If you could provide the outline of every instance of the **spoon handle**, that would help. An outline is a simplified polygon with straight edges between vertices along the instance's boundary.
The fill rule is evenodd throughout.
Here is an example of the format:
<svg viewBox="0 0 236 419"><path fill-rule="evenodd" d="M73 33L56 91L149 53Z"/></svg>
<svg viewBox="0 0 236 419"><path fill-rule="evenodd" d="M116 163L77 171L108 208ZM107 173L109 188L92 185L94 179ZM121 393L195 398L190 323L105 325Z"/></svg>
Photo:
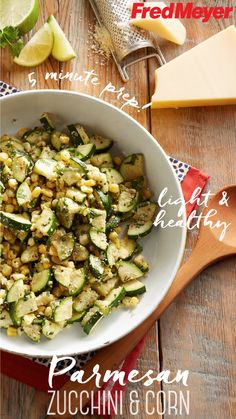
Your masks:
<svg viewBox="0 0 236 419"><path fill-rule="evenodd" d="M200 241L195 248L187 261L180 269L177 274L175 279L172 284L163 300L150 316L145 321L129 334L112 344L101 349L85 366L83 381L92 375L93 371L93 367L97 364L99 365L99 372L103 378L106 370L114 370L118 368L121 363L134 348L151 327L155 321L159 319L162 314L180 293L203 269L211 264L218 259L218 251L214 251L214 255L209 256L209 242ZM89 403L89 398L84 397L80 399L80 394L82 391L90 393L98 391L93 378L85 384L69 381L60 389L59 398L63 399L64 392L75 391L78 395L77 399L72 398L71 403L72 412L78 405L78 400L80 400L80 408L85 406ZM69 414L59 415L58 418L71 418ZM56 406L54 405L51 411L56 412Z"/></svg>

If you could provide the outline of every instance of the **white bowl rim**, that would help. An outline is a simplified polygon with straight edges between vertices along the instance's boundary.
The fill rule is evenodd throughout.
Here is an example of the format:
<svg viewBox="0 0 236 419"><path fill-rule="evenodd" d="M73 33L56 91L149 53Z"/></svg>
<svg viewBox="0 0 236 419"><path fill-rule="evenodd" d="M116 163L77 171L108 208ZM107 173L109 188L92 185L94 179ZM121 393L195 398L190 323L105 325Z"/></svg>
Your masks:
<svg viewBox="0 0 236 419"><path fill-rule="evenodd" d="M147 129L141 125L138 121L122 110L108 102L94 96L79 92L67 90L55 89L36 89L34 90L27 90L21 91L0 97L0 102L11 101L16 96L24 96L38 94L46 94L44 93L55 94L61 93L67 95L80 96L90 100L94 101L114 110L121 114L139 127L149 139L152 142L159 148L160 153L164 156L171 171L180 196L184 203L184 197L180 182L178 179L174 169L166 153L159 143ZM163 287L163 291L157 307L161 302L167 293L172 284L183 259L186 242L187 231L186 222L187 216L185 211L182 211L181 217L182 217L183 228L181 228L182 233L178 256L173 270L168 282ZM133 326L125 329L125 331L114 338L110 337L109 343L105 344L100 344L90 347L88 351L70 352L64 353L62 350L60 353L56 352L57 356L74 356L101 349L114 343L130 333L142 323L152 314L154 310L147 310L145 316ZM0 345L0 349L18 355L42 358L51 358L53 355L45 350L44 354L30 353L7 348Z"/></svg>

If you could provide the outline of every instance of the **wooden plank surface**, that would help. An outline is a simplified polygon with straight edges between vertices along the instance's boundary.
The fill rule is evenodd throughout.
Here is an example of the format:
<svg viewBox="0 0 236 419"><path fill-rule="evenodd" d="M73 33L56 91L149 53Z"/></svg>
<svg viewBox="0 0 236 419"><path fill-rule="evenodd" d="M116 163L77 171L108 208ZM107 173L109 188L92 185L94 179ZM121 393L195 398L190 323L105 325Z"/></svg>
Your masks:
<svg viewBox="0 0 236 419"><path fill-rule="evenodd" d="M174 372L179 369L190 369L190 416L166 414L162 418L221 419L236 417L235 394L236 365L235 350L235 284L236 272L235 259L219 264L200 276L178 299L166 313L158 324L149 332L144 350L137 364L137 369L144 374L149 368L157 372L161 369L168 369ZM236 112L234 106L226 107L172 110L143 111L139 112L135 109L126 108L127 112L149 129L168 153L208 172L211 176L210 188L215 191L227 184L236 183L235 161L236 153ZM34 88L59 88L84 92L98 97L102 87L111 81L117 88L123 86L113 62L107 63L92 51L90 34L93 29L94 19L87 0L41 0L41 16L37 28L51 12L55 15L78 53L78 59L68 63L59 65L53 58L35 69L37 84ZM35 398L35 390L6 377L2 376L2 418L7 419L19 418L40 419L45 417L48 401L44 394L37 395L37 408L32 411L31 406ZM141 63L130 69L131 80L124 86L131 96L136 96L141 104L147 103L154 88L153 79L155 62ZM221 24L213 19L205 25L193 20L186 22L188 40L182 48L161 42L163 50L168 61L219 30ZM1 79L23 90L31 88L28 79L29 70L13 65L10 56L4 50L1 62ZM97 72L101 86L85 86L80 82L44 80L45 73L53 71L72 72L82 74L84 70ZM141 385L129 385L125 394L123 414L116 419L132 419L129 407L129 393L134 390L138 391L141 407L138 418L145 419L152 417L157 419L162 417L156 413L149 416L145 410L145 404L147 389ZM109 92L102 98L120 107L120 102ZM186 254L190 252L196 236L196 231L188 239ZM181 390L182 386L173 384L169 386L163 386L163 390ZM233 1L222 1L223 6L231 5ZM156 392L160 389L157 384L150 389ZM149 407L155 407L154 399Z"/></svg>

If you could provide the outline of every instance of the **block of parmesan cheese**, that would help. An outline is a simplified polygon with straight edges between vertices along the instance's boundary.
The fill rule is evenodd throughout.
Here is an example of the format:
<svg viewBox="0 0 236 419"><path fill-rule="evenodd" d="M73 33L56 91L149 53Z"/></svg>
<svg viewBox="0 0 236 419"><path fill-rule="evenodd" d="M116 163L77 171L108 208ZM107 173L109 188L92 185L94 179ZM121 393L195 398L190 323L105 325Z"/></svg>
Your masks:
<svg viewBox="0 0 236 419"><path fill-rule="evenodd" d="M155 33L162 38L170 41L177 44L181 45L185 42L186 36L186 30L184 26L179 19L175 18L165 18L161 17L155 18L150 17L149 11L145 17L146 18L138 17L130 20L130 23L138 27ZM144 7L150 6L151 8L156 7L162 10L167 6L164 2L146 2Z"/></svg>
<svg viewBox="0 0 236 419"><path fill-rule="evenodd" d="M232 25L203 42L156 70L155 75L155 92L152 98L152 108L170 108L187 107L215 105L236 104L236 27Z"/></svg>

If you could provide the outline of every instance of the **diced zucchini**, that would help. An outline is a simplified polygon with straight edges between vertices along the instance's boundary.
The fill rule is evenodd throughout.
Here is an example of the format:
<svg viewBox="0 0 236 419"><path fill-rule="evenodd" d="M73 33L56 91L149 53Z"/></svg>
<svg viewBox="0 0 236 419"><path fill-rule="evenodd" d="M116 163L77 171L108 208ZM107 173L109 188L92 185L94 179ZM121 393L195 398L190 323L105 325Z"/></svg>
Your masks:
<svg viewBox="0 0 236 419"><path fill-rule="evenodd" d="M90 288L86 288L88 289L84 289L74 300L73 304L73 308L75 311L80 313L86 311L91 307L93 306L98 297L98 293Z"/></svg>
<svg viewBox="0 0 236 419"><path fill-rule="evenodd" d="M53 316L55 321L58 322L62 322L68 320L72 317L72 308L73 302L72 297L67 297L55 302L55 307Z"/></svg>
<svg viewBox="0 0 236 419"><path fill-rule="evenodd" d="M22 152L16 151L14 158L13 156L12 167L13 177L19 182L23 182L33 166L33 163L30 157L26 153Z"/></svg>
<svg viewBox="0 0 236 419"><path fill-rule="evenodd" d="M78 145L83 144L83 141L80 135L75 126L76 125L70 124L72 125L68 125L67 127L69 131L69 133L71 140L74 143L72 144Z"/></svg>
<svg viewBox="0 0 236 419"><path fill-rule="evenodd" d="M90 141L96 146L96 152L98 153L107 151L111 148L113 144L113 140L106 138L103 137L99 135L92 135L94 136L90 137Z"/></svg>
<svg viewBox="0 0 236 419"><path fill-rule="evenodd" d="M18 279L20 280L15 281L9 290L7 294L7 302L10 303L17 301L22 298L24 297L25 291L24 283L22 279Z"/></svg>
<svg viewBox="0 0 236 419"><path fill-rule="evenodd" d="M61 266L56 266L53 271L55 279L62 285L68 288L69 295L78 295L82 290L86 279L85 272L84 268L73 270L73 269L68 267L68 268Z"/></svg>
<svg viewBox="0 0 236 419"><path fill-rule="evenodd" d="M93 289L100 295L103 297L106 297L115 287L118 284L119 280L116 276L112 278L105 282L96 282L92 284Z"/></svg>
<svg viewBox="0 0 236 419"><path fill-rule="evenodd" d="M128 232L128 236L134 238L142 237L150 233L153 227L153 223L155 216L157 208L157 204L156 203L148 202L144 202L146 203L142 203L138 206L137 210L133 216L133 220L132 221L129 225Z"/></svg>
<svg viewBox="0 0 236 419"><path fill-rule="evenodd" d="M98 279L102 277L104 270L104 268L101 260L99 257L95 256L92 254L90 254L89 259L89 263L90 269L93 275Z"/></svg>
<svg viewBox="0 0 236 419"><path fill-rule="evenodd" d="M126 157L124 159L120 167L120 172L124 179L130 181L128 180L133 180L141 176L144 176L144 158L142 154L138 153L137 154L133 154Z"/></svg>
<svg viewBox="0 0 236 419"><path fill-rule="evenodd" d="M124 288L126 292L126 295L130 297L142 294L146 292L146 286L140 281L136 280L132 280L132 281L127 282L124 284Z"/></svg>
<svg viewBox="0 0 236 419"><path fill-rule="evenodd" d="M37 273L34 273L31 283L31 287L32 291L36 294L40 292L44 291L48 284L51 278L51 271L50 269L46 269Z"/></svg>
<svg viewBox="0 0 236 419"><path fill-rule="evenodd" d="M38 174L45 177L46 178L51 181L55 180L57 176L57 171L56 173L57 167L57 163L55 160L51 159L47 158L49 159L38 159L35 164L34 167L33 171Z"/></svg>
<svg viewBox="0 0 236 419"><path fill-rule="evenodd" d="M103 167L102 169L101 167L101 172L106 174L107 180L110 185L111 184L121 184L124 180L122 176L116 169L112 168Z"/></svg>
<svg viewBox="0 0 236 419"><path fill-rule="evenodd" d="M113 289L104 300L97 300L95 304L101 310L104 315L107 315L112 308L116 307L120 304L122 300L125 296L126 292L125 293L125 288L122 286L119 287L114 289Z"/></svg>
<svg viewBox="0 0 236 419"><path fill-rule="evenodd" d="M135 240L130 239L127 237L123 237L125 238L120 239L119 256L119 258L124 260L128 260L134 255L136 248L136 244Z"/></svg>
<svg viewBox="0 0 236 419"><path fill-rule="evenodd" d="M32 218L32 228L40 233L44 236L49 236L55 231L57 224L57 222L56 217L54 213L49 207L45 207L41 213L42 214L34 214Z"/></svg>
<svg viewBox="0 0 236 419"><path fill-rule="evenodd" d="M71 199L66 197L64 198L60 198L58 201L56 209L57 216L59 220L60 223L66 228L71 228L75 214L79 213L80 209L80 206L75 202Z"/></svg>
<svg viewBox="0 0 236 419"><path fill-rule="evenodd" d="M62 329L60 325L54 322L47 319L44 319L42 326L42 332L45 337L50 340L55 338L55 337Z"/></svg>
<svg viewBox="0 0 236 419"><path fill-rule="evenodd" d="M32 196L30 188L27 182L23 182L18 188L16 194L16 199L19 206L22 206L30 202L31 202Z"/></svg>
<svg viewBox="0 0 236 419"><path fill-rule="evenodd" d="M51 149L49 146L45 146L42 151L39 157L41 159L55 159L56 155L57 155L56 151Z"/></svg>
<svg viewBox="0 0 236 419"><path fill-rule="evenodd" d="M78 170L73 168L69 168L67 167L60 171L59 174L61 178L66 184L66 185L71 186L77 183L81 178L80 174Z"/></svg>
<svg viewBox="0 0 236 419"><path fill-rule="evenodd" d="M67 267L56 265L58 266L54 266L53 271L54 276L57 282L64 286L68 288L70 284L70 279L73 269L69 267Z"/></svg>
<svg viewBox="0 0 236 419"><path fill-rule="evenodd" d="M79 124L72 124L68 126L68 128L70 135L71 140L75 145L86 144L90 142L90 140L88 136L83 127Z"/></svg>
<svg viewBox="0 0 236 419"><path fill-rule="evenodd" d="M119 258L119 250L116 245L112 242L110 242L106 250L106 255L109 266L112 267L115 265Z"/></svg>
<svg viewBox="0 0 236 419"><path fill-rule="evenodd" d="M113 162L112 155L109 153L100 153L102 154L97 154L93 156L90 160L92 165L93 165L99 168L109 168L113 167Z"/></svg>
<svg viewBox="0 0 236 419"><path fill-rule="evenodd" d="M69 292L69 295L77 296L82 290L84 286L86 278L85 271L85 269L84 268L80 268L72 272L72 273L70 277L70 283L68 288Z"/></svg>
<svg viewBox="0 0 236 419"><path fill-rule="evenodd" d="M73 168L77 169L79 173L86 173L87 171L87 167L85 163L81 160L75 157L71 157L69 163L70 161L70 166Z"/></svg>
<svg viewBox="0 0 236 419"><path fill-rule="evenodd" d="M0 314L0 328L7 328L9 326L13 325L13 323L10 315L8 311L6 310L2 310Z"/></svg>
<svg viewBox="0 0 236 419"><path fill-rule="evenodd" d="M1 139L0 144L0 150L10 155L12 155L13 154L15 150L19 150L23 152L24 152L24 148L22 142L16 138L9 138L11 137L5 139Z"/></svg>
<svg viewBox="0 0 236 419"><path fill-rule="evenodd" d="M47 132L52 132L55 128L53 123L51 119L47 113L43 113L41 117L40 116L40 121L44 128Z"/></svg>
<svg viewBox="0 0 236 419"><path fill-rule="evenodd" d="M93 191L96 200L99 206L100 207L105 209L107 213L107 216L109 216L112 210L112 199L111 195L105 193L99 189L94 189L94 193Z"/></svg>
<svg viewBox="0 0 236 419"><path fill-rule="evenodd" d="M23 325L22 328L26 336L30 339L35 342L39 342L41 337L41 327L39 325L35 324L30 324L32 325Z"/></svg>
<svg viewBox="0 0 236 419"><path fill-rule="evenodd" d="M86 247L78 243L76 243L73 251L72 258L75 262L82 262L87 260L89 256L89 252Z"/></svg>
<svg viewBox="0 0 236 419"><path fill-rule="evenodd" d="M76 322L80 322L83 318L86 312L84 311L82 312L73 312L72 317L68 320L68 324L71 324Z"/></svg>
<svg viewBox="0 0 236 419"><path fill-rule="evenodd" d="M119 249L114 243L110 242L108 246L106 252L107 256L107 260L110 267L114 266L119 259L127 260L131 258L135 251L136 247L136 242L133 240L126 237L119 240Z"/></svg>
<svg viewBox="0 0 236 419"><path fill-rule="evenodd" d="M51 143L54 148L58 151L62 150L61 149L64 145L64 137L61 133L57 131L53 131L51 134ZM58 152L56 156L58 156L59 153ZM58 160L58 158L55 159Z"/></svg>
<svg viewBox="0 0 236 419"><path fill-rule="evenodd" d="M61 261L65 260L71 256L73 252L75 244L75 239L73 234L72 233L68 233L63 235L62 236L57 238L57 240L52 240L52 243L55 248L56 248L58 256Z"/></svg>
<svg viewBox="0 0 236 419"><path fill-rule="evenodd" d="M132 280L137 279L143 276L143 272L133 263L125 261L121 261L117 263L118 274L122 282L124 282L124 283Z"/></svg>
<svg viewBox="0 0 236 419"><path fill-rule="evenodd" d="M16 326L20 326L21 322L23 316L32 312L36 311L38 307L36 301L36 299L34 293L30 293L23 298L17 301L10 304L10 315L14 325Z"/></svg>
<svg viewBox="0 0 236 419"><path fill-rule="evenodd" d="M102 250L106 250L107 246L108 246L106 234L102 232L99 231L93 227L91 227L89 234L90 234L90 238L93 244L97 247Z"/></svg>
<svg viewBox="0 0 236 419"><path fill-rule="evenodd" d="M137 197L138 199L137 191L134 189L123 187L122 186L121 192L119 196L118 202L117 206L118 212L125 213L127 213L134 209L137 203Z"/></svg>
<svg viewBox="0 0 236 419"><path fill-rule="evenodd" d="M99 310L98 308L94 307L92 307L84 317L81 323L81 324L83 327L84 332L88 335L89 335L92 330L100 321L104 316Z"/></svg>
<svg viewBox="0 0 236 419"><path fill-rule="evenodd" d="M101 210L93 208L90 208L88 213L89 221L92 227L97 228L95 229L101 232L105 232L106 230L106 215L107 215L105 210Z"/></svg>
<svg viewBox="0 0 236 419"><path fill-rule="evenodd" d="M84 202L85 198L86 198L86 194L83 193L79 190L75 188L68 188L66 191L66 197L70 198L71 199L76 202L80 203Z"/></svg>
<svg viewBox="0 0 236 419"><path fill-rule="evenodd" d="M39 259L39 257L38 246L36 245L32 246L27 246L25 250L21 253L21 259L22 263L26 263L33 262Z"/></svg>
<svg viewBox="0 0 236 419"><path fill-rule="evenodd" d="M16 230L25 231L29 231L32 225L30 221L22 216L17 214L8 213L6 212L0 211L0 222L4 225L10 228L12 228Z"/></svg>
<svg viewBox="0 0 236 419"><path fill-rule="evenodd" d="M50 138L50 134L42 128L43 129L37 128L28 131L24 134L23 139L27 141L31 144L38 145L36 144L40 141L48 141Z"/></svg>
<svg viewBox="0 0 236 419"><path fill-rule="evenodd" d="M94 152L95 154L96 148L94 144L87 143L89 144L86 144L80 145L76 148L75 153L75 157L77 157L83 161L84 160L86 160L93 156Z"/></svg>

